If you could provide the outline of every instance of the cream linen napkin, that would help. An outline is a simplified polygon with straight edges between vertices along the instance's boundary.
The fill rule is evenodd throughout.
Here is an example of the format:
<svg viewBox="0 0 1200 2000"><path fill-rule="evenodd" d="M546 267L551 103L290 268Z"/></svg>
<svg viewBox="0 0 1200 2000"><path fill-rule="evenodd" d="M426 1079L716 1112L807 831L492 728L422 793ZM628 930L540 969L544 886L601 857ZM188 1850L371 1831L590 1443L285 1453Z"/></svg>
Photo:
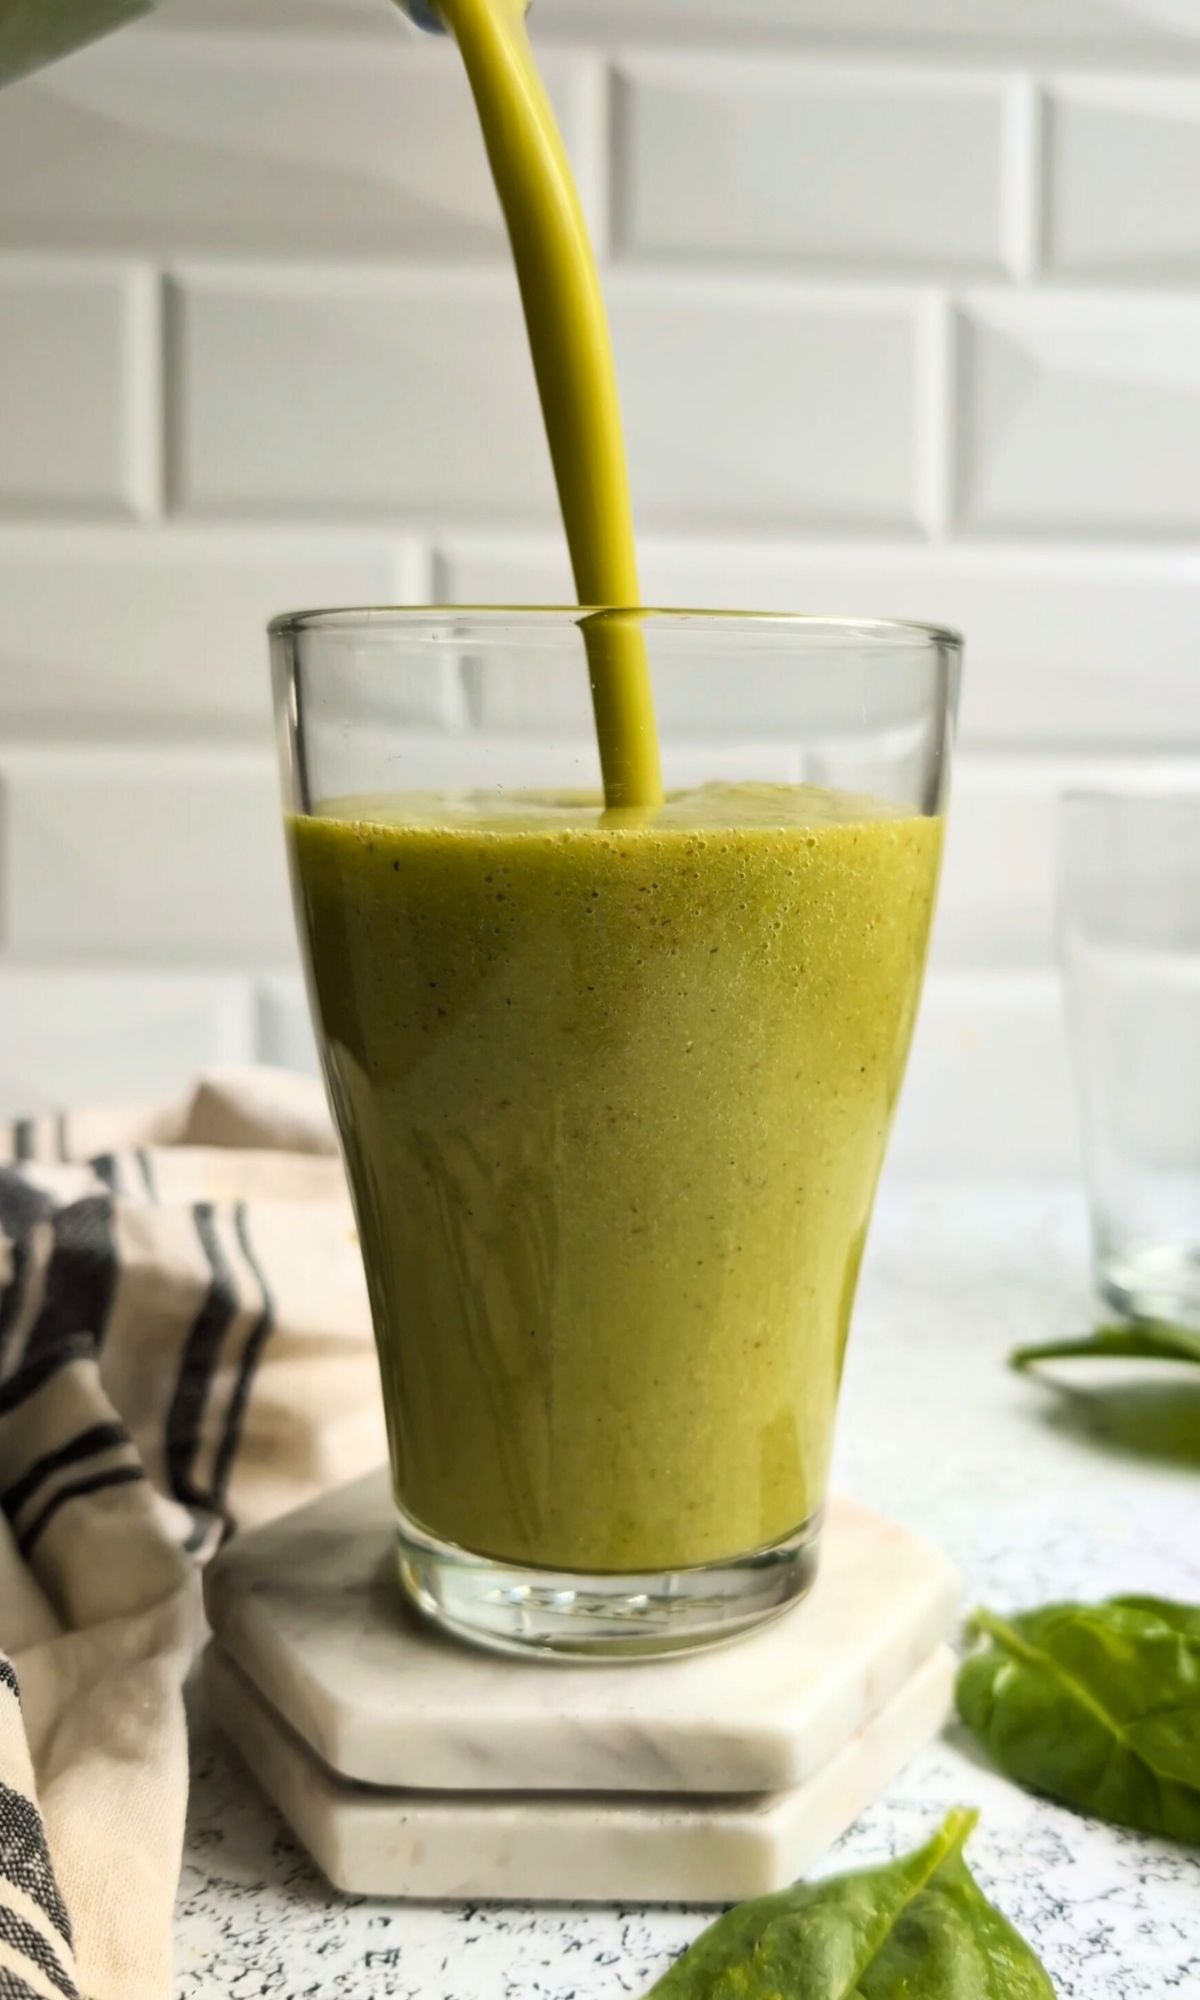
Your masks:
<svg viewBox="0 0 1200 2000"><path fill-rule="evenodd" d="M200 1629L197 1565L234 1525L264 1520L384 1458L385 1444L361 1265L345 1186L319 1087L273 1070L210 1072L181 1104L23 1120L0 1139L0 2000L167 2000L171 1990L171 1914L180 1858L188 1770L181 1687Z"/></svg>

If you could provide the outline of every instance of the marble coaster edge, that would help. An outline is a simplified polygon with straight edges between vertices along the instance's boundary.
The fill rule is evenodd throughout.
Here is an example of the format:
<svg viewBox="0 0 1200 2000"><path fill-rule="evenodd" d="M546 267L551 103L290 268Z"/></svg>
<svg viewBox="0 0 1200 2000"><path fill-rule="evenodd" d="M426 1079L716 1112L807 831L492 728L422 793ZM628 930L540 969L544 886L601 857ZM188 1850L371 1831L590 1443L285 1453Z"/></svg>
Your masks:
<svg viewBox="0 0 1200 2000"><path fill-rule="evenodd" d="M513 1761L532 1773L530 1789L750 1791L800 1784L826 1761L825 1744L844 1742L902 1686L933 1645L951 1631L958 1611L960 1580L947 1558L916 1535L851 1500L838 1505L861 1527L883 1531L899 1539L913 1572L909 1597L891 1602L887 1618L855 1657L852 1670L808 1697L803 1743L786 1720L753 1716L724 1731L717 1718L702 1733L707 1763L697 1763L696 1716L638 1715L635 1697L659 1667L572 1668L572 1680L615 1671L630 1691L630 1708L624 1716L557 1713L539 1704L504 1715L503 1762L488 1770L489 1742L462 1713L423 1713L417 1703L406 1722L395 1708L382 1724L393 1738L383 1762L393 1768L385 1783L461 1790L468 1766L471 1790L513 1790ZM380 1782L379 1716L341 1703L327 1675L310 1670L295 1639L280 1627L254 1586L238 1589L237 1543L210 1578L206 1596L216 1636L273 1712L280 1712L324 1763L350 1780ZM258 1533L263 1550L287 1547L298 1529L338 1515L351 1519L355 1506L386 1504L386 1475L375 1474L314 1502ZM481 1670L542 1692L557 1669L543 1663L517 1666L480 1654ZM707 1658L731 1664L749 1648L811 1616L819 1597L819 1583L812 1599L760 1633ZM381 1523L373 1573L387 1562L386 1534ZM424 1644L428 1636L413 1622L397 1636ZM476 1657L453 1647L456 1668Z"/></svg>
<svg viewBox="0 0 1200 2000"><path fill-rule="evenodd" d="M327 1878L344 1893L408 1900L484 1900L538 1902L687 1902L703 1905L748 1897L783 1887L816 1862L941 1727L950 1711L956 1660L949 1648L940 1643L888 1704L815 1775L795 1790L764 1795L537 1795L523 1800L512 1793L391 1792L340 1779L316 1757L213 1643L204 1660L204 1691L209 1712ZM500 1861L463 1866L465 1838L472 1818L474 1840L500 1837ZM613 1842L603 1881L584 1885L588 1839Z"/></svg>
<svg viewBox="0 0 1200 2000"><path fill-rule="evenodd" d="M604 1780L583 1778L577 1765L565 1775L559 1746L547 1751L545 1718L532 1716L521 1721L504 1718L505 1757L518 1757L539 1776L530 1791L660 1796L666 1790L727 1797L792 1789L816 1775L828 1760L795 1740L786 1723L749 1719L726 1731L714 1721L713 1738L728 1744L725 1769L736 1763L737 1776L688 1777L680 1762L695 1758L688 1719L654 1718L653 1737L631 1717L624 1726L638 1737L637 1762ZM219 1647L271 1713L279 1715L318 1760L346 1783L379 1787L379 1756L369 1717L345 1716L334 1704L324 1683L307 1673L267 1620L257 1621L247 1612L230 1620L216 1636ZM860 1665L821 1696L806 1718L809 1735L839 1748L886 1707L954 1626L961 1591L956 1574L928 1580L923 1604L911 1604L900 1635L882 1627L876 1641L877 1660ZM481 1740L459 1725L457 1755L448 1762L431 1740L414 1744L408 1785L422 1791L510 1793L515 1789L511 1775L479 1769L469 1789L453 1768L463 1754L479 1753ZM574 1733L576 1754L595 1755L604 1724ZM445 1720L415 1717L412 1727L429 1730ZM385 1781L387 1787L405 1789L399 1778ZM736 1658L736 1646L726 1649L726 1659ZM640 1667L621 1669L637 1677ZM238 1642L249 1642L244 1657Z"/></svg>

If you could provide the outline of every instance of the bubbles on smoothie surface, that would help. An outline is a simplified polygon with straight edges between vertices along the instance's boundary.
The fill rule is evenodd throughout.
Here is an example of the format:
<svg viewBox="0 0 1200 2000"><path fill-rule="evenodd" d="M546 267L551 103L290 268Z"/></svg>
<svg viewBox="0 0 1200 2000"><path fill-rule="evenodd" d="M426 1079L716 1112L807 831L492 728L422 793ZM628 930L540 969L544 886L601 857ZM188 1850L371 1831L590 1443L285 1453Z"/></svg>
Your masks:
<svg viewBox="0 0 1200 2000"><path fill-rule="evenodd" d="M911 809L880 797L807 784L711 781L699 786L670 792L650 815L633 808L627 815L610 811L598 789L557 790L485 789L455 793L425 792L349 796L322 800L315 809L323 817L370 826L455 829L510 837L522 833L603 831L611 836L676 830L681 833L760 828L809 828L911 817Z"/></svg>

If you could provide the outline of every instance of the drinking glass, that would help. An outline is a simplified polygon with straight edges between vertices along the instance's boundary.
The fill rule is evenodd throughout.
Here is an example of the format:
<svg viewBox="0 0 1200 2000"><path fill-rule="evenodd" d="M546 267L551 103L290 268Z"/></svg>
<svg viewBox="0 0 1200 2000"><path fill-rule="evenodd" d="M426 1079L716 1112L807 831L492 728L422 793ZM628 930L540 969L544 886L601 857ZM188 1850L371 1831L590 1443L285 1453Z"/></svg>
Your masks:
<svg viewBox="0 0 1200 2000"><path fill-rule="evenodd" d="M1084 1140L1084 1160L1091 1212L1096 1287L1102 1298L1124 1316L1200 1323L1200 792L1140 794L1113 792L1067 794L1060 806L1058 928Z"/></svg>
<svg viewBox="0 0 1200 2000"><path fill-rule="evenodd" d="M935 627L776 615L451 609L314 611L272 625L276 708L295 902L316 1034L357 1215L384 1386L402 1587L423 1613L466 1637L511 1650L631 1658L726 1639L796 1600L812 1581L845 1342L871 1204L914 1022L936 882L961 642ZM663 808L603 807L589 677L605 673L604 620L641 640L652 674L666 788Z"/></svg>

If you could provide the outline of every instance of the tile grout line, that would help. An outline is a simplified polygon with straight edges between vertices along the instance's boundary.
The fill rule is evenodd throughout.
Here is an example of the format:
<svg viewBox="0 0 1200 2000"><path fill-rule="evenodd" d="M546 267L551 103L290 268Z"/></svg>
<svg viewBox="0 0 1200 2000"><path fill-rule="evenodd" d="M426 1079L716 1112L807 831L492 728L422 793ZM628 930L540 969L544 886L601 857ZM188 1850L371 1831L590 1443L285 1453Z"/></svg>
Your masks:
<svg viewBox="0 0 1200 2000"><path fill-rule="evenodd" d="M181 417L180 343L182 295L172 271L168 267L160 273L160 364L159 403L162 444L162 502L164 520L180 516Z"/></svg>
<svg viewBox="0 0 1200 2000"><path fill-rule="evenodd" d="M1043 271L1046 229L1046 130L1049 111L1040 81L1032 76L1014 76L1008 86L1005 105L1003 172L1003 232L1006 264L1016 285L1024 287L1034 282Z"/></svg>
<svg viewBox="0 0 1200 2000"><path fill-rule="evenodd" d="M928 293L920 309L916 391L917 516L930 543L944 545L951 535L956 501L955 449L957 433L955 344L956 312L953 300L941 290Z"/></svg>
<svg viewBox="0 0 1200 2000"><path fill-rule="evenodd" d="M604 263L611 264L623 262L628 256L629 175L630 105L627 85L620 73L618 55L611 51L602 59L605 231Z"/></svg>
<svg viewBox="0 0 1200 2000"><path fill-rule="evenodd" d="M615 81L609 57L599 48L588 50L583 71L581 127L585 154L579 165L582 198L597 262L602 270L613 260L615 215L614 154Z"/></svg>
<svg viewBox="0 0 1200 2000"><path fill-rule="evenodd" d="M446 565L433 534L426 532L415 536L396 552L402 602L418 604L441 604L447 601L445 582ZM456 654L452 661L444 662L444 684L441 690L441 724L451 734L461 734L470 728L472 719L470 687L462 654Z"/></svg>
<svg viewBox="0 0 1200 2000"><path fill-rule="evenodd" d="M126 419L128 426L129 467L137 527L160 526L165 516L165 439L163 417L163 302L161 273L153 266L139 265L131 274L128 298L128 345L130 378L126 385Z"/></svg>

